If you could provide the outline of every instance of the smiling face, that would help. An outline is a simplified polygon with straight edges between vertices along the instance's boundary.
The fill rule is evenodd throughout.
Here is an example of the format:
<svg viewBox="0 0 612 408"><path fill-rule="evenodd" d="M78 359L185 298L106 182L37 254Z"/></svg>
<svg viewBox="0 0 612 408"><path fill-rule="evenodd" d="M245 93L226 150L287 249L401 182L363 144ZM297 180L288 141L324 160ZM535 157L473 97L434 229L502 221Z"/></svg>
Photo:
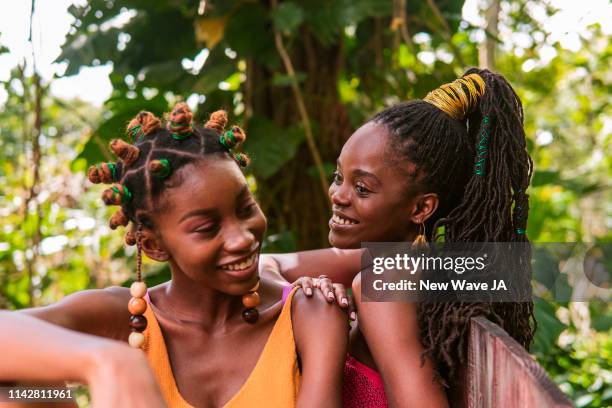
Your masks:
<svg viewBox="0 0 612 408"><path fill-rule="evenodd" d="M155 231L149 231L143 242L143 250L153 259L166 260L172 265L173 274L181 273L191 280L221 292L234 295L244 294L257 283L257 271L258 257L266 227L266 219L249 191L245 178L235 163L228 159L211 157L182 167L175 176L179 177L180 185L165 190L157 199L164 209L154 215Z"/></svg>
<svg viewBox="0 0 612 408"><path fill-rule="evenodd" d="M333 215L329 222L330 229L329 240L332 245L339 248L358 248L363 241L404 241L415 229L414 221L421 209L419 203L423 197L415 193L407 194L416 187L408 175L408 171L400 168L393 160L389 160L388 135L384 126L369 121L356 131L345 144L337 161L337 169L329 193L333 206Z"/></svg>

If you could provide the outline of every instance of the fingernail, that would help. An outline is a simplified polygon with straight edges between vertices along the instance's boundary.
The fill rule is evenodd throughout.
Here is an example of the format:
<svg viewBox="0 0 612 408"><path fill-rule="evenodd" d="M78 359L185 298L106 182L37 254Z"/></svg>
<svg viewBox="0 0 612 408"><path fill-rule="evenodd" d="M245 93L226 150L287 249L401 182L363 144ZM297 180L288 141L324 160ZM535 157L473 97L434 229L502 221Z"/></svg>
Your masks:
<svg viewBox="0 0 612 408"><path fill-rule="evenodd" d="M311 288L307 288L306 290L306 294L307 296L311 296L312 294L312 290Z"/></svg>
<svg viewBox="0 0 612 408"><path fill-rule="evenodd" d="M331 300L335 299L334 298L334 293L330 291L329 293L328 291L328 298Z"/></svg>
<svg viewBox="0 0 612 408"><path fill-rule="evenodd" d="M354 311L350 313L350 319L352 320L356 320L356 314Z"/></svg>
<svg viewBox="0 0 612 408"><path fill-rule="evenodd" d="M348 304L348 300L346 298L342 298L341 303L345 306L349 305Z"/></svg>

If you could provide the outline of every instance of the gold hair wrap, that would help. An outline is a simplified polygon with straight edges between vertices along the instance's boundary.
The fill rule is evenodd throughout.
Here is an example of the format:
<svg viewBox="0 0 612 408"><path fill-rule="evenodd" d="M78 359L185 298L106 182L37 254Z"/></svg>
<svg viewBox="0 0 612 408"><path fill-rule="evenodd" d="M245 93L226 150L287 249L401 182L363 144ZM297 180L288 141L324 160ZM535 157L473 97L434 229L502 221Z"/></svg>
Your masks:
<svg viewBox="0 0 612 408"><path fill-rule="evenodd" d="M479 98L483 96L485 89L485 85L484 81L480 75L474 73L465 76L454 81L443 85L427 94L423 100L435 106L453 118L462 121L473 111Z"/></svg>

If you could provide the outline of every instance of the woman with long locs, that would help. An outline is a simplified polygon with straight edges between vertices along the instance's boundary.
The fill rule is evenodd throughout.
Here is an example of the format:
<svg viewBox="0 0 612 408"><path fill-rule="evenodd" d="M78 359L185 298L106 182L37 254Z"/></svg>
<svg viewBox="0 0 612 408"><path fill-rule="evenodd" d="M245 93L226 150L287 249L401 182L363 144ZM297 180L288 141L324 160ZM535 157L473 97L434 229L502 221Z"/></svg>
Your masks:
<svg viewBox="0 0 612 408"><path fill-rule="evenodd" d="M521 100L504 77L486 70L470 69L462 77L431 92L422 100L408 101L381 111L356 131L343 146L329 194L333 207L329 236L330 244L336 248L264 257L264 273L291 282L303 276L326 275L321 279L302 278L298 283L310 294L314 285L343 305L348 305L343 285L352 285L358 316L358 323L351 332L343 392L344 406L377 407L440 407L461 404L462 370L466 364L469 319L481 315L498 324L527 349L530 345L535 328L532 302L481 303L435 302L364 302L361 297L361 275L357 273L361 262L361 242L527 242L528 189L533 165L527 152ZM530 277L529 254L525 253L518 263L525 272L521 276Z"/></svg>

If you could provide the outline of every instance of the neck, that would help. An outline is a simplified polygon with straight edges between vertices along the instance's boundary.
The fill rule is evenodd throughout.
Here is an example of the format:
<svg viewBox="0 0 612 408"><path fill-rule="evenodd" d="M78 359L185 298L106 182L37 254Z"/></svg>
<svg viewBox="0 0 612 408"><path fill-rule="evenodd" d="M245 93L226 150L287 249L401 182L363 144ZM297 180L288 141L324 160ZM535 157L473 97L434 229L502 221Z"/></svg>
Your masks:
<svg viewBox="0 0 612 408"><path fill-rule="evenodd" d="M181 273L173 273L172 280L167 283L164 293L164 298L159 300L158 308L163 312L184 323L191 322L207 328L223 327L233 321L240 319L244 308L240 296L226 294L198 284Z"/></svg>

